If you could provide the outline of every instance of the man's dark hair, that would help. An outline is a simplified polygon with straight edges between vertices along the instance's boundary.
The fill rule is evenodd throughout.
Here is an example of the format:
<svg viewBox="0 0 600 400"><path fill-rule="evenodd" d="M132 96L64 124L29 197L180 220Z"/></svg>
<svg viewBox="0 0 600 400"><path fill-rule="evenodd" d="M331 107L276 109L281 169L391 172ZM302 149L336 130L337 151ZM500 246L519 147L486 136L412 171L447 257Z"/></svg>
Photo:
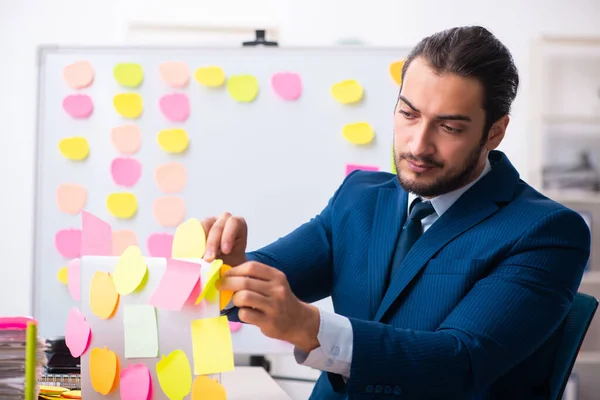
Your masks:
<svg viewBox="0 0 600 400"><path fill-rule="evenodd" d="M511 105L516 96L519 83L518 72L510 52L491 32L481 26L469 26L449 29L434 34L421 40L408 56L402 70L403 77L408 67L415 58L420 57L424 59L437 74L453 74L464 77L473 77L480 81L484 89L483 108L486 114L483 140L487 140L490 128L497 121L510 112Z"/></svg>

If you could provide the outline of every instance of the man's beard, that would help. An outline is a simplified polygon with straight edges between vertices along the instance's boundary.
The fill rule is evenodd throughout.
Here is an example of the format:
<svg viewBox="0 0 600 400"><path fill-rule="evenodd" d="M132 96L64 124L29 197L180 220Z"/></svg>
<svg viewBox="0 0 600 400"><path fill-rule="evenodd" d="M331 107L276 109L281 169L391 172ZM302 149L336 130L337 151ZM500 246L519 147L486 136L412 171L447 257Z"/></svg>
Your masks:
<svg viewBox="0 0 600 400"><path fill-rule="evenodd" d="M451 174L450 176L442 175L432 183L428 184L409 180L403 176L400 167L400 161L405 160L413 161L430 166L434 166L434 168L444 168L444 164L433 159L429 158L419 158L415 157L409 153L404 153L398 156L394 151L394 159L396 166L397 174L397 178L400 184L407 192L411 192L418 196L429 198L438 196L458 189L466 185L472 181L477 171L477 167L482 149L486 143L481 143L475 148L474 148L465 161L461 169L456 173Z"/></svg>

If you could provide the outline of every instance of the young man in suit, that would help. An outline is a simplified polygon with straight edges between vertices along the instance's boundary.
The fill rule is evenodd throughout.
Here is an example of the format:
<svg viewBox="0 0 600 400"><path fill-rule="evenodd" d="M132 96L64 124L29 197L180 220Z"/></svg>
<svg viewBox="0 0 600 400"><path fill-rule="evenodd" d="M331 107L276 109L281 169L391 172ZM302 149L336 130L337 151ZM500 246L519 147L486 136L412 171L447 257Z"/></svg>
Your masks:
<svg viewBox="0 0 600 400"><path fill-rule="evenodd" d="M227 214L202 221L207 234L206 260L218 257L233 266L222 283L222 289L235 291L231 318L258 326L265 335L293 343L298 362L324 371L313 390L313 399L544 399L561 324L579 286L590 251L590 232L579 214L547 198L523 181L504 154L496 150L504 136L520 79L508 49L482 27L461 27L440 32L422 40L407 58L403 72L403 82L394 113L394 145L397 174L357 171L348 176L319 215L279 240L257 251L246 253L247 228L244 219ZM335 313L326 312L308 304L331 295Z"/></svg>

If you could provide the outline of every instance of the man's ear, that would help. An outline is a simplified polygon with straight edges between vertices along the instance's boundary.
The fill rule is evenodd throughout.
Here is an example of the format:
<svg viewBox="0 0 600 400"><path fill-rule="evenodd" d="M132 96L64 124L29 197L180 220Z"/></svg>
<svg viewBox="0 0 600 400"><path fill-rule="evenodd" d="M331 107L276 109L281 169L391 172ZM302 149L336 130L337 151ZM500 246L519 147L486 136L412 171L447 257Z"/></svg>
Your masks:
<svg viewBox="0 0 600 400"><path fill-rule="evenodd" d="M505 115L493 124L491 128L489 133L488 138L486 145L486 150L491 151L495 149L499 146L503 139L505 135L508 124L510 119L508 115Z"/></svg>

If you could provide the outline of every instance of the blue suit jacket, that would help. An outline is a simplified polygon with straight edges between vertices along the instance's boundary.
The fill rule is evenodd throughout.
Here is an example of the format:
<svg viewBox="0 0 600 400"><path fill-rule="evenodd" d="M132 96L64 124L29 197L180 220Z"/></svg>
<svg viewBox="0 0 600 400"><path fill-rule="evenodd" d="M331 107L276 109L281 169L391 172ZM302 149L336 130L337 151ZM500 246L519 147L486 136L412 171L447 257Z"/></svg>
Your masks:
<svg viewBox="0 0 600 400"><path fill-rule="evenodd" d="M321 213L283 238L248 255L249 259L259 261L284 271L294 293L304 302L313 302L331 295L335 312L348 317L353 329L353 351L350 378L346 383L340 375L323 373L315 386L312 399L525 399L544 398L556 343L554 334L568 311L581 280L590 252L590 232L584 220L575 212L545 197L524 182L503 153L494 151L489 154L492 170L463 195L421 237L409 252L386 292L384 284L399 233L406 217L407 196L394 175L388 173L357 171L347 177Z"/></svg>

